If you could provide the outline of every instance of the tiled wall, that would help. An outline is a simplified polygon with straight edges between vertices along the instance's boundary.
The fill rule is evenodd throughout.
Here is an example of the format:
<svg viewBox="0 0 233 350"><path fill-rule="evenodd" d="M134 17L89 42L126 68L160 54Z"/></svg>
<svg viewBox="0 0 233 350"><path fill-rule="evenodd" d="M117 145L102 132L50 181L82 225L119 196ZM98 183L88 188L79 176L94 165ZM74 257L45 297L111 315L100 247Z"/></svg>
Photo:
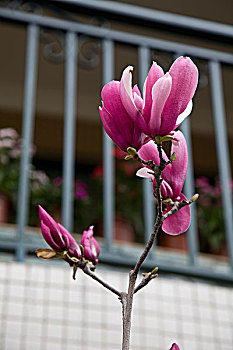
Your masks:
<svg viewBox="0 0 233 350"><path fill-rule="evenodd" d="M72 280L68 266L56 265L48 262L20 264L11 262L0 262L0 350L98 350L103 349L108 350L121 349L121 306L117 298L79 271L76 282ZM132 350L167 350L175 340L180 346L181 350L233 350L233 289L187 280L159 277L135 296L135 302L133 320ZM126 288L127 278L127 273L103 268L97 268L97 273L120 289Z"/></svg>

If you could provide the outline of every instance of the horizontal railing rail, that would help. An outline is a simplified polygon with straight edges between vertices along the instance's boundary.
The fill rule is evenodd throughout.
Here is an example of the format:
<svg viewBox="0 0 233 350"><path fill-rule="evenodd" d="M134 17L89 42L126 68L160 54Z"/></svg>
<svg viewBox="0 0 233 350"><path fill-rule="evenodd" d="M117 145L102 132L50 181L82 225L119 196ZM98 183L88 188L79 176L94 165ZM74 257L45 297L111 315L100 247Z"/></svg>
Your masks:
<svg viewBox="0 0 233 350"><path fill-rule="evenodd" d="M182 29L191 30L197 32L207 33L209 35L216 35L228 38L233 38L233 26L227 24L217 23L212 21L204 20L183 15L170 13L153 9L145 8L141 6L137 6L118 2L117 1L97 0L91 0L87 1L83 0L50 0L51 4L65 5L63 6L71 5L75 8L83 8L90 11L98 11L106 15L111 14L118 16L149 22L155 24L157 23Z"/></svg>
<svg viewBox="0 0 233 350"><path fill-rule="evenodd" d="M62 219L65 226L72 231L73 202L74 158L74 141L75 129L77 73L77 65L78 57L77 52L79 36L83 34L102 40L103 53L103 70L102 85L114 78L114 59L115 43L124 43L138 48L139 71L139 83L141 87L149 67L152 49L158 49L169 53L174 56L187 55L208 61L211 86L212 100L220 179L222 184L230 183L231 175L224 106L224 97L221 76L221 64L233 65L233 54L216 50L164 40L76 22L42 15L4 8L0 8L0 16L2 20L27 26L27 40L26 53L22 136L24 140L20 175L17 219L18 231L15 242L0 241L0 247L12 249L15 243L18 261L22 261L26 252L34 246L25 241L25 230L28 220L28 170L31 161L29 149L32 142L33 129L35 116L35 100L38 64L38 44L40 27L64 31L66 44L65 67L64 112L64 135L63 174L64 182L62 202ZM233 248L232 199L227 186L222 186L223 194L224 218L230 263L228 269L220 273L212 269L203 267L197 260L199 250L198 245L195 206L192 210L192 224L188 234L188 243L189 251L188 260L185 265L179 264L160 263L160 259L156 251L148 257L145 267L159 263L161 269L167 272L175 272L200 277L228 281L233 281ZM102 261L110 263L125 265L134 263L136 258L126 256L113 244L114 200L114 161L112 155L112 142L104 132L103 143L104 185L104 231L105 243L103 248ZM155 212L151 194L150 184L146 181L143 185L144 197L145 242L147 241L153 226ZM185 192L189 198L194 192L192 159L191 156L185 187ZM182 127L187 139L189 150L192 148L189 121L187 120ZM232 26L216 25L224 36L224 29L231 36ZM105 5L103 1L95 2L90 0L85 7L96 5L96 9ZM128 8L117 4L116 11L125 10ZM211 31L211 24L206 21L206 28ZM84 2L77 0L76 5L84 6ZM150 14L157 20L154 12Z"/></svg>

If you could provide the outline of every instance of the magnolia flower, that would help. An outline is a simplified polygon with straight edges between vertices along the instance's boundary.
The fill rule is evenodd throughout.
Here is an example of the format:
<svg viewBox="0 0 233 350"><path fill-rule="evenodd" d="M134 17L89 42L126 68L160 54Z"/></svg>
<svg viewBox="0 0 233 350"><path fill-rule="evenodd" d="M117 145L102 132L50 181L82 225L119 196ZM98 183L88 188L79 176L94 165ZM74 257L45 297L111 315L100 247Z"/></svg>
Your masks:
<svg viewBox="0 0 233 350"><path fill-rule="evenodd" d="M93 227L95 226L90 226L88 230L83 232L83 234L81 240L81 245L83 246L84 250L84 257L88 260L92 261L92 262L95 266L98 262L98 258L100 253L100 248L98 243L93 236Z"/></svg>
<svg viewBox="0 0 233 350"><path fill-rule="evenodd" d="M55 222L55 220L39 205L39 212L41 227L42 234L45 240L55 252L60 252L67 251L70 257L81 258L81 251L79 245L70 233L60 224Z"/></svg>
<svg viewBox="0 0 233 350"><path fill-rule="evenodd" d="M119 85L120 95L119 101L123 103L125 113L131 117L134 122L144 133L152 138L158 135L162 136L169 134L180 125L181 122L191 113L192 107L192 98L196 90L198 79L198 72L197 68L190 58L186 57L179 57L172 65L168 73L164 74L163 69L154 62L153 63L144 84L143 93L143 99L138 89L132 88L132 76L133 66L128 66L123 72L122 77ZM112 110L117 111L117 117L123 119L125 115L120 115L120 111L110 90L108 99L111 99ZM122 125L128 126L122 122Z"/></svg>
<svg viewBox="0 0 233 350"><path fill-rule="evenodd" d="M172 350L180 350L179 346L175 343L173 343L171 348L169 349Z"/></svg>
<svg viewBox="0 0 233 350"><path fill-rule="evenodd" d="M145 136L139 128L136 121L131 118L124 107L120 95L120 82L116 81L111 81L103 87L101 95L103 105L99 109L100 114L103 124L105 131L118 147L124 151L130 146L138 149L142 146ZM140 96L140 93L136 85L133 89L134 94Z"/></svg>
<svg viewBox="0 0 233 350"><path fill-rule="evenodd" d="M187 200L185 196L181 193L187 171L188 163L188 154L187 145L183 134L179 130L173 134L177 142L172 143L171 154L176 153L176 160L166 166L162 173L161 195L163 200L170 198L173 202ZM177 212L165 219L162 225L163 231L171 235L177 235L186 231L189 227L191 215L189 206L185 206ZM147 161L149 160L153 160L157 166L160 162L159 154L155 143L151 140L141 148L138 152L141 158ZM154 188L155 184L155 180L151 170L145 167L138 170L137 175L141 177L147 177L152 179ZM168 161L166 153L162 150L163 160ZM165 213L171 209L167 204L164 213Z"/></svg>

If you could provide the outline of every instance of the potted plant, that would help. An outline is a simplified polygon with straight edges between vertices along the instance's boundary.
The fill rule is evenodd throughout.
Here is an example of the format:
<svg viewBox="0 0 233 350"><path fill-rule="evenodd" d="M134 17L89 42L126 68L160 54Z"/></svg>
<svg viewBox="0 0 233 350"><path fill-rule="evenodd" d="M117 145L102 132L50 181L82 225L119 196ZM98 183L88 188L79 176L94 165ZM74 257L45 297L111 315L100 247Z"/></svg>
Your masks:
<svg viewBox="0 0 233 350"><path fill-rule="evenodd" d="M201 177L196 179L196 189L200 195L200 199L197 203L198 225L200 245L200 251L205 252L216 254L221 254L226 255L226 246L224 228L224 223L222 202L221 195L221 188L218 179L212 182L206 177Z"/></svg>
<svg viewBox="0 0 233 350"><path fill-rule="evenodd" d="M19 175L19 167L21 152L21 141L18 134L14 129L10 128L4 128L0 130L0 187L0 222L8 222L10 203L11 205L12 200L16 200L17 196L18 181Z"/></svg>

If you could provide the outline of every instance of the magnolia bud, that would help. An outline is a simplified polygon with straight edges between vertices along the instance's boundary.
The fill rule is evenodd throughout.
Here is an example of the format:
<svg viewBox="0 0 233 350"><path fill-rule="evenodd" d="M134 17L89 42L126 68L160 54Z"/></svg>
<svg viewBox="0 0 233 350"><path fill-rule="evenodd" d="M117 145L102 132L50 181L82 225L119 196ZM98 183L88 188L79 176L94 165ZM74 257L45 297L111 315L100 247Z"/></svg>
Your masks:
<svg viewBox="0 0 233 350"><path fill-rule="evenodd" d="M81 244L83 247L85 260L86 259L90 261L95 265L98 263L98 259L100 252L100 248L98 243L93 236L93 226L90 226L88 230L89 231L84 231L81 240Z"/></svg>

